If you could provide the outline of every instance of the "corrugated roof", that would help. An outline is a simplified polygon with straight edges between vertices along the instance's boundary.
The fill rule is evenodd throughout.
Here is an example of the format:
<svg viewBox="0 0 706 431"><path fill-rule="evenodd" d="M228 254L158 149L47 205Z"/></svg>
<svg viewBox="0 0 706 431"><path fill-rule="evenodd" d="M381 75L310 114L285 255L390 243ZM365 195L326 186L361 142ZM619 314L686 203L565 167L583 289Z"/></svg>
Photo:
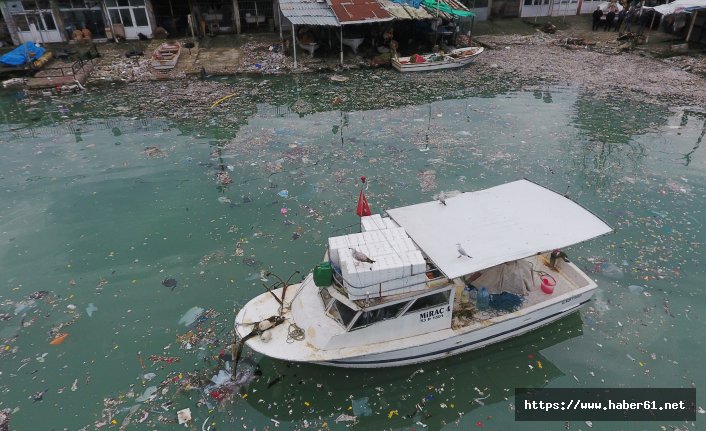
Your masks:
<svg viewBox="0 0 706 431"><path fill-rule="evenodd" d="M279 2L282 13L289 21L295 25L332 26L339 27L340 25L329 5L323 0L318 1L314 0L280 0Z"/></svg>
<svg viewBox="0 0 706 431"><path fill-rule="evenodd" d="M378 0L383 7L392 15L396 18L401 20L412 19L418 20L431 19L435 17L422 7L416 8L410 5L397 3L390 0Z"/></svg>
<svg viewBox="0 0 706 431"><path fill-rule="evenodd" d="M341 25L363 23L380 22L393 20L394 18L389 12L385 10L377 0L328 0L330 6Z"/></svg>

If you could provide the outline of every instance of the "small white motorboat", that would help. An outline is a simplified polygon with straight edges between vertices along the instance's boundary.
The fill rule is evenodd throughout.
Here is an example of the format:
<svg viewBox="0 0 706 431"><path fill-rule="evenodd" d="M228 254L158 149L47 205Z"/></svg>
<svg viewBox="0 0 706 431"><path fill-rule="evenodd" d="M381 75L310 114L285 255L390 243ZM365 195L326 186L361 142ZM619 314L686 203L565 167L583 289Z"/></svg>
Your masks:
<svg viewBox="0 0 706 431"><path fill-rule="evenodd" d="M388 367L419 363L481 348L522 334L566 316L590 300L597 286L595 282L557 250L613 231L606 223L574 201L527 180L521 180L487 189L429 202L387 210L388 218L377 215L361 217L361 233L330 237L324 261L300 283L291 285L286 282L252 299L240 310L235 319L235 330L239 339L235 349L236 363L244 344L263 355L286 361L361 368ZM471 286L477 287L474 301Z"/></svg>
<svg viewBox="0 0 706 431"><path fill-rule="evenodd" d="M456 68L464 66L474 61L476 57L482 53L484 49L483 47L468 47L464 48L458 48L453 50L448 53L435 53L419 55L415 55L407 57L393 57L391 60L392 66L400 72L427 71Z"/></svg>

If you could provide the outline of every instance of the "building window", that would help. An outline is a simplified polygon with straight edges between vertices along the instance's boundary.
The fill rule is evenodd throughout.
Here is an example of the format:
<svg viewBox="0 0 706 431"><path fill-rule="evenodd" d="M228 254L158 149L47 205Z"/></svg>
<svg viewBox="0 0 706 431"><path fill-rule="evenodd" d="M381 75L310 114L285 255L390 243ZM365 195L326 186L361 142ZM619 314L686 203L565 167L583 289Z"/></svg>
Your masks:
<svg viewBox="0 0 706 431"><path fill-rule="evenodd" d="M24 14L20 15L19 14L17 15L13 15L14 21L16 26L18 30L22 32L26 32L30 31L29 24L25 15Z"/></svg>
<svg viewBox="0 0 706 431"><path fill-rule="evenodd" d="M106 0L106 4L108 8L111 19L114 24L118 24L122 23L125 27L147 27L150 25L147 15L144 0Z"/></svg>
<svg viewBox="0 0 706 431"><path fill-rule="evenodd" d="M44 29L45 30L56 30L57 28L52 14L48 12L45 12L41 14L43 19Z"/></svg>
<svg viewBox="0 0 706 431"><path fill-rule="evenodd" d="M144 8L136 8L132 10L135 18L135 24L138 26L149 26L146 11Z"/></svg>
<svg viewBox="0 0 706 431"><path fill-rule="evenodd" d="M22 5L24 10L29 11L45 9L50 9L51 7L48 0L22 0Z"/></svg>
<svg viewBox="0 0 706 431"><path fill-rule="evenodd" d="M53 16L50 12L40 12L34 13L30 12L23 14L13 14L14 21L19 31L25 32L30 31L30 25L34 24L37 30L44 31L57 29Z"/></svg>

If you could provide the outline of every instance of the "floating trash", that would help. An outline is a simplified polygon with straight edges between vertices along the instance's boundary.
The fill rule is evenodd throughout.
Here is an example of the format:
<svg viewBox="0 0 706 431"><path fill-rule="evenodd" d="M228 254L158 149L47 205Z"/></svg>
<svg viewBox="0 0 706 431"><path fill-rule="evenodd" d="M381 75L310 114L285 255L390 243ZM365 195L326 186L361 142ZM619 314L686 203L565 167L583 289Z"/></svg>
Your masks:
<svg viewBox="0 0 706 431"><path fill-rule="evenodd" d="M68 333L59 333L55 338L50 341L50 344L53 345L59 345L63 343L68 336Z"/></svg>
<svg viewBox="0 0 706 431"><path fill-rule="evenodd" d="M352 409L354 416L369 416L373 413L371 408L369 405L369 397L361 397L363 398L355 399L351 400Z"/></svg>
<svg viewBox="0 0 706 431"><path fill-rule="evenodd" d="M191 416L191 409L187 408L177 412L178 423L181 424L185 424L190 421L191 421L192 417Z"/></svg>
<svg viewBox="0 0 706 431"><path fill-rule="evenodd" d="M614 264L606 262L600 265L600 272L607 277L615 279L619 279L623 277L623 272L621 268Z"/></svg>
<svg viewBox="0 0 706 431"><path fill-rule="evenodd" d="M135 398L136 403L137 402L144 402L148 400L156 394L158 390L157 386L151 386L147 388L146 388L142 395L139 397Z"/></svg>
<svg viewBox="0 0 706 431"><path fill-rule="evenodd" d="M644 290L645 289L641 286L635 285L631 285L627 287L629 291L634 294L639 294L643 292Z"/></svg>
<svg viewBox="0 0 706 431"><path fill-rule="evenodd" d="M174 289L177 285L177 280L173 278L165 278L161 283L163 286Z"/></svg>
<svg viewBox="0 0 706 431"><path fill-rule="evenodd" d="M180 324L184 324L185 326L189 326L195 322L204 311L204 309L200 307L195 306L190 309L182 316L178 322Z"/></svg>
<svg viewBox="0 0 706 431"><path fill-rule="evenodd" d="M282 191L278 192L278 195L283 198L287 198L289 194L288 190L284 189L286 190L280 190Z"/></svg>
<svg viewBox="0 0 706 431"><path fill-rule="evenodd" d="M98 310L98 306L97 308L93 303L89 303L86 309L86 312L89 317L92 317L93 313Z"/></svg>

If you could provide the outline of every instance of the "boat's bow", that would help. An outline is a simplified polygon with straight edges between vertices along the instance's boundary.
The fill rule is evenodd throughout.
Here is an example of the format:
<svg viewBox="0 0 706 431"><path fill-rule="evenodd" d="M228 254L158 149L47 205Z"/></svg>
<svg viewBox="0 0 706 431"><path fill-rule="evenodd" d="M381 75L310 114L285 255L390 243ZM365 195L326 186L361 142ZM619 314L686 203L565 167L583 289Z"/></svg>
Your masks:
<svg viewBox="0 0 706 431"><path fill-rule="evenodd" d="M267 356L292 362L316 362L325 359L326 352L321 349L320 342L327 343L332 330L340 332L344 331L331 319L326 317L322 302L318 300L318 291L310 274L302 283L289 286L281 308L278 298L282 298L282 288L261 294L247 303L236 316L235 323L236 334L253 350Z"/></svg>

